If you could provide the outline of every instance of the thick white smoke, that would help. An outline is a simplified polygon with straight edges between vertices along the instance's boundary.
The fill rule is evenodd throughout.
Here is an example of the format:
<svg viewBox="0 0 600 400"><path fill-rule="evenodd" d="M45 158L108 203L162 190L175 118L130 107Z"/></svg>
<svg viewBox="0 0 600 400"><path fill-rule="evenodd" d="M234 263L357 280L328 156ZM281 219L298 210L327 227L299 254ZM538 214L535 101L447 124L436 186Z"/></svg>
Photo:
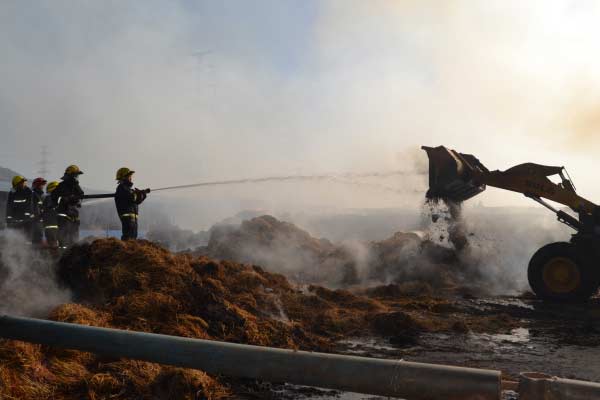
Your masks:
<svg viewBox="0 0 600 400"><path fill-rule="evenodd" d="M50 253L32 248L26 241L22 234L13 230L2 230L0 236L0 314L6 314L30 316L46 316L48 312L56 306L70 301L70 291L59 285L54 268L56 259Z"/></svg>
<svg viewBox="0 0 600 400"><path fill-rule="evenodd" d="M410 233L411 225L397 224L398 233L377 241L349 240L334 242L316 237L292 224L267 216L258 217L241 223L212 228L208 247L198 249L199 253L219 258L260 265L269 271L282 273L298 283L324 285L330 287L366 287L390 284L425 284L438 289L461 287L473 294L486 295L516 295L528 289L527 270L529 260L536 250L549 242L569 240L569 232L556 221L553 215L537 209L466 207L460 216L451 214L442 203L432 206L426 206L419 230ZM353 216L345 216L352 222ZM383 231L388 227L381 225Z"/></svg>
<svg viewBox="0 0 600 400"><path fill-rule="evenodd" d="M583 156L583 145L595 133L599 62L596 47L598 6L592 2L550 1L492 1L486 2L454 1L441 5L436 1L347 1L169 2L154 0L143 2L1 2L0 7L0 76L5 77L0 99L4 146L8 165L28 175L33 172L39 143L50 142L52 178L56 179L68 163L79 163L86 172L81 181L87 187L112 189L115 170L125 164L138 171L136 178L141 186L163 186L207 180L332 172L402 169L409 160L397 154L410 147L444 144L478 156L491 168L505 168L524 161L569 165L584 194L596 195L593 154ZM295 203L300 206L388 207L399 198L329 185L266 185L200 190L184 199L172 199L176 223L189 228L209 228L214 210L230 215L242 209ZM508 204L521 198L490 192L484 199ZM574 144L578 153L565 153L565 143ZM187 224L199 214L206 218Z"/></svg>
<svg viewBox="0 0 600 400"><path fill-rule="evenodd" d="M539 248L547 244L558 241L570 241L570 235L575 232L558 222L553 214L544 209L531 208L527 209L483 209L475 207L468 207L463 214L463 219L469 245L462 254L462 260L476 269L479 273L483 281L489 283L489 291L494 294L511 294L529 289L527 278L527 268L530 259Z"/></svg>

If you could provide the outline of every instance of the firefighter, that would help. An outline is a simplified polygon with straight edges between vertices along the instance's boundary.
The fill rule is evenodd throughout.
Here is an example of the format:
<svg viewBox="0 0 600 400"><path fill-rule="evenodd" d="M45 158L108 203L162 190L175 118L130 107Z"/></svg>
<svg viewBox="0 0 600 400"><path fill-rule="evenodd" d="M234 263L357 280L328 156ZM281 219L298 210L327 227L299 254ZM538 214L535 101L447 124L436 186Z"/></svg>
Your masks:
<svg viewBox="0 0 600 400"><path fill-rule="evenodd" d="M141 190L133 187L132 177L135 172L125 167L121 167L116 174L116 179L118 183L115 195L115 202L118 214L122 224L122 240L138 239L138 214L139 206L146 198L148 193L150 193L150 189Z"/></svg>
<svg viewBox="0 0 600 400"><path fill-rule="evenodd" d="M56 204L53 200L52 193L58 186L59 182L54 181L49 183L46 188L46 194L43 199L42 210L42 218L44 229L44 233L48 247L53 248L58 248L58 226Z"/></svg>
<svg viewBox="0 0 600 400"><path fill-rule="evenodd" d="M31 225L33 216L32 199L33 197L31 189L26 185L27 179L22 176L18 175L12 178L12 188L8 195L6 207L6 224L8 228L20 230L29 238L31 233Z"/></svg>
<svg viewBox="0 0 600 400"><path fill-rule="evenodd" d="M55 189L51 192L52 200L56 206L58 226L58 239L60 248L65 248L75 243L79 238L79 227L80 223L79 216L79 210L84 193L79 184L78 177L83 173L77 165L69 165L66 169L61 181Z"/></svg>
<svg viewBox="0 0 600 400"><path fill-rule="evenodd" d="M34 179L32 183L32 201L33 217L31 231L32 229L32 244L37 245L41 245L43 240L42 204L43 204L44 191L43 189L47 182L44 178L39 177Z"/></svg>

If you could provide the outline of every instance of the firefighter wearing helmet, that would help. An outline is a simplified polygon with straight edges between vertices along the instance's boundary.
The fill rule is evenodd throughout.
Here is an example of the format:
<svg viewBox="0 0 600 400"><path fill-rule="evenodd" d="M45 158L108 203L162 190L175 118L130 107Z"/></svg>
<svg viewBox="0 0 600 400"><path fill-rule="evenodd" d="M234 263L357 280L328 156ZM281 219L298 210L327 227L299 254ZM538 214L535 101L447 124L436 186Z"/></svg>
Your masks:
<svg viewBox="0 0 600 400"><path fill-rule="evenodd" d="M76 242L79 238L79 227L80 225L79 212L84 193L79 184L79 175L84 174L77 165L71 165L66 168L64 175L61 179L62 180L58 185L51 193L52 200L56 206L58 226L58 240L61 248L65 248Z"/></svg>
<svg viewBox="0 0 600 400"><path fill-rule="evenodd" d="M12 188L9 193L6 205L6 224L8 228L20 230L29 238L31 233L31 226L33 217L32 198L32 190L26 185L27 180L25 177L18 175L13 177L12 182Z"/></svg>
<svg viewBox="0 0 600 400"><path fill-rule="evenodd" d="M150 189L141 190L133 187L133 182L132 178L135 171L125 167L121 167L116 174L116 179L118 183L115 195L115 202L117 210L122 226L122 240L135 240L138 236L138 220L139 206L146 198L148 193L150 193Z"/></svg>
<svg viewBox="0 0 600 400"><path fill-rule="evenodd" d="M58 224L56 207L57 207L52 198L52 193L58 186L60 182L54 181L47 184L46 189L46 194L43 199L42 212L42 218L44 230L44 233L48 247L53 248L58 248Z"/></svg>
<svg viewBox="0 0 600 400"><path fill-rule="evenodd" d="M32 244L37 245L41 245L43 240L42 206L43 204L44 191L44 187L47 182L44 178L39 177L34 179L32 183L32 208L33 212L32 229Z"/></svg>

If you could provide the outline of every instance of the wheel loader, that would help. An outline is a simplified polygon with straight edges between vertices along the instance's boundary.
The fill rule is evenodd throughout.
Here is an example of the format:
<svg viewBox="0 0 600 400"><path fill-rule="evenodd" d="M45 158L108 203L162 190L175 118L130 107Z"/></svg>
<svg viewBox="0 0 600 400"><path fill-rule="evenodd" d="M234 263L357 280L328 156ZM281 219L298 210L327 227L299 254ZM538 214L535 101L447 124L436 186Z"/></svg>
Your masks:
<svg viewBox="0 0 600 400"><path fill-rule="evenodd" d="M504 171L490 171L473 155L460 153L442 146L436 147L422 146L429 158L429 188L427 198L458 204L479 194L490 186L523 194L556 214L558 220L576 231L568 242L550 243L537 250L530 260L528 268L528 280L532 289L539 298L552 301L585 301L597 292L600 284L600 207L578 195L572 181L564 167L542 165L531 163L520 164ZM576 213L577 217L563 210L558 209L546 201L546 199L566 206Z"/></svg>

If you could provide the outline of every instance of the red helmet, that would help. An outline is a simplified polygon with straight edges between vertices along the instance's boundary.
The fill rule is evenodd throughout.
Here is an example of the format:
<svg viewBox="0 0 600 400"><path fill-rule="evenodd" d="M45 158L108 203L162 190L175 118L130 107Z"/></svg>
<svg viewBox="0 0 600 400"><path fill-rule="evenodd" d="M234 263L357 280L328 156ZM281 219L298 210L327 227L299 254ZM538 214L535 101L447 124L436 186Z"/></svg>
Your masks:
<svg viewBox="0 0 600 400"><path fill-rule="evenodd" d="M32 186L35 187L40 187L44 186L47 182L44 178L38 177L32 181Z"/></svg>

